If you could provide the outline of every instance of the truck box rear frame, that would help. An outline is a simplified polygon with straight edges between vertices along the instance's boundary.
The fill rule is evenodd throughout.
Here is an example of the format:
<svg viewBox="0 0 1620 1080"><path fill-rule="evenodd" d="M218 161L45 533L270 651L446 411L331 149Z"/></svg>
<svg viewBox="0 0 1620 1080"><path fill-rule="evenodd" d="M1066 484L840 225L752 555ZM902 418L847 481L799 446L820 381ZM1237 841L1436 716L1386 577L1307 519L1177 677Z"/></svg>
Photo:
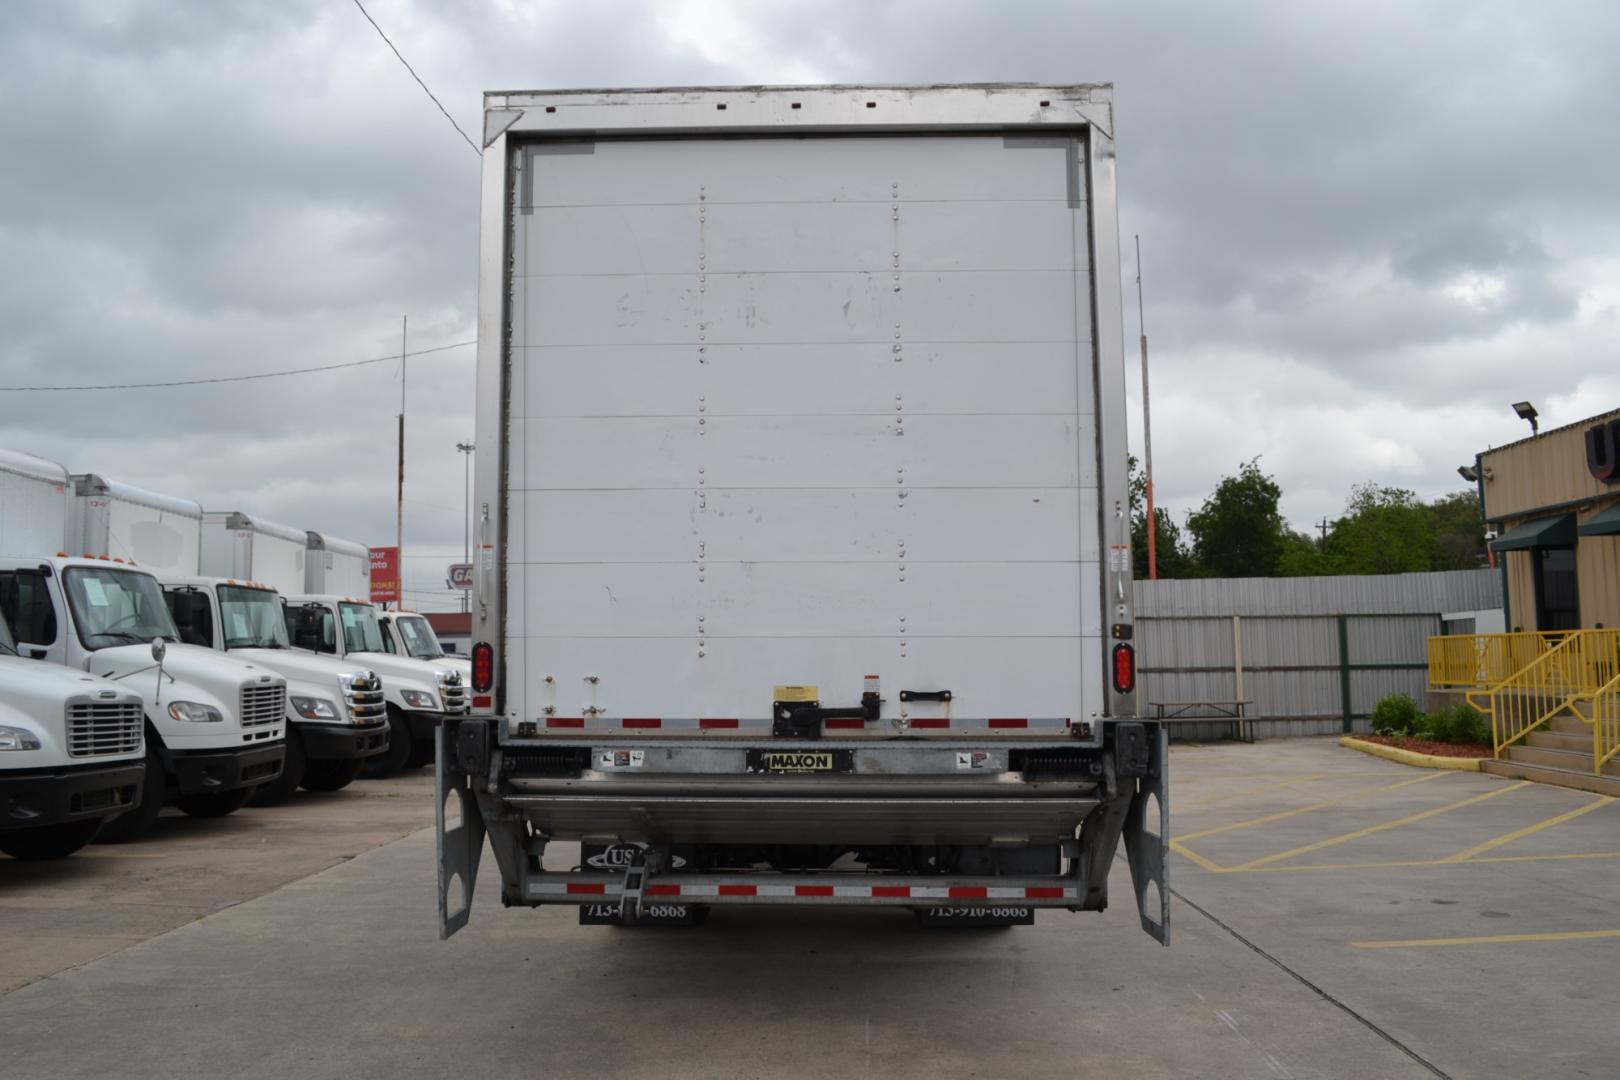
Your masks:
<svg viewBox="0 0 1620 1080"><path fill-rule="evenodd" d="M1001 134L1009 140L1073 139L1080 152L1071 158L1070 189L1085 194L1089 235L1083 302L1090 314L1092 398L1096 410L1097 519L1080 526L1094 529L1102 545L1101 654L1077 659L1106 672L1110 645L1131 636L1130 559L1124 408L1124 376L1111 86L998 84L974 86L890 87L773 87L494 93L486 95L481 211L477 424L486 451L478 456L475 495L477 525L473 641L493 647L493 689L475 690L472 719L495 720L478 752L467 752L471 725L449 725L440 738L440 902L446 935L465 922L467 905L455 905L449 879L459 874L468 900L487 818L513 820L525 796L498 793L500 749L573 736L605 742L630 737L642 745L650 731L517 731L524 721L506 708L505 605L506 486L511 370L512 224L521 192L523 148L547 143L553 152L582 152L601 140L699 137ZM1153 763L1138 792L1119 812L1144 927L1163 941L1168 937L1168 887L1165 875L1168 808L1162 730L1148 724ZM502 894L508 903L585 902L549 898L519 851L492 839L506 879ZM1074 747L1081 717L1069 717L1062 730L996 731L997 720L951 722L987 724L991 730L972 736L977 747L1035 742ZM1104 680L1105 709L1086 719L1083 744L1103 748L1105 722L1136 717L1134 685L1119 690ZM445 834L444 807L453 790L462 806L462 825ZM590 716L591 727L641 727L638 720ZM1144 828L1143 810L1157 797L1157 835ZM1073 889L1080 860L1075 875L1027 887ZM1158 885L1159 902L1151 914L1143 905L1148 885ZM749 895L740 885L724 891L729 898ZM920 878L919 890L940 884ZM1095 907L1069 899L1065 907Z"/></svg>

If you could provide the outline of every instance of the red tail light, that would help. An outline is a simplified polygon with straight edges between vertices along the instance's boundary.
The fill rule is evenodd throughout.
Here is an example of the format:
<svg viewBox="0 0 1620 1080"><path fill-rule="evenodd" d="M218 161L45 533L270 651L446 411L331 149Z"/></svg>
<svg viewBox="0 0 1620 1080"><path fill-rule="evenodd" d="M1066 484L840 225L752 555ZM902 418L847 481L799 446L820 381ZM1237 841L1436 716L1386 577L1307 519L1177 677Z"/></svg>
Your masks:
<svg viewBox="0 0 1620 1080"><path fill-rule="evenodd" d="M493 684L493 648L488 642L480 642L472 649L472 674L473 690L481 693L489 691Z"/></svg>
<svg viewBox="0 0 1620 1080"><path fill-rule="evenodd" d="M1115 691L1122 694L1134 692L1136 677L1133 648L1127 644L1121 643L1115 645L1112 652L1112 680Z"/></svg>

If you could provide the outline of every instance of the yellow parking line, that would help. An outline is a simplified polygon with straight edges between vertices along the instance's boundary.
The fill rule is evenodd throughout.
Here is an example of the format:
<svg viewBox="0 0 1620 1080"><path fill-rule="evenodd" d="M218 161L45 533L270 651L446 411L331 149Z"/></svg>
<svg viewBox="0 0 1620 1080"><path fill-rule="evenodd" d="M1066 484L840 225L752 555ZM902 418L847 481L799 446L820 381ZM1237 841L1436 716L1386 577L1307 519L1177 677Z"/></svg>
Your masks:
<svg viewBox="0 0 1620 1080"><path fill-rule="evenodd" d="M1447 862L1458 862L1467 861L1477 855L1581 816L1614 801L1611 796L1600 796L1588 804L1567 812L1482 843L1441 860Z"/></svg>
<svg viewBox="0 0 1620 1080"><path fill-rule="evenodd" d="M1170 849L1184 856L1205 870L1216 873L1228 872L1226 868L1183 846L1179 840L1172 839L1169 845Z"/></svg>
<svg viewBox="0 0 1620 1080"><path fill-rule="evenodd" d="M1462 865L1472 866L1502 863L1620 858L1620 851L1569 853L1538 855L1490 856L1472 858L1463 863L1454 862L1448 858L1315 864L1296 866L1264 866L1251 869L1243 867L1219 868L1223 873L1296 873L1383 868L1450 867Z"/></svg>
<svg viewBox="0 0 1620 1080"><path fill-rule="evenodd" d="M1295 809L1276 813L1183 835L1178 839L1187 841L1280 820L1353 801L1373 794L1426 782L1453 774L1448 772L1432 771L1416 778L1401 781L1345 796L1319 802Z"/></svg>
<svg viewBox="0 0 1620 1080"><path fill-rule="evenodd" d="M1328 838L1258 859L1232 869L1240 871L1260 867L1306 853L1345 843L1404 825L1413 823L1490 799L1530 785L1533 781L1521 781L1510 786L1489 791L1473 797L1388 822Z"/></svg>
<svg viewBox="0 0 1620 1080"><path fill-rule="evenodd" d="M1587 940L1609 938L1620 938L1620 929L1604 930L1512 934L1465 937L1382 941L1352 942L1353 947L1363 949L1379 949L1534 942L1554 942Z"/></svg>
<svg viewBox="0 0 1620 1080"><path fill-rule="evenodd" d="M1187 804L1176 808L1180 811L1198 810L1242 799L1252 795L1287 788L1319 779L1327 775L1323 773L1315 773L1291 779L1276 781L1237 791L1220 797Z"/></svg>

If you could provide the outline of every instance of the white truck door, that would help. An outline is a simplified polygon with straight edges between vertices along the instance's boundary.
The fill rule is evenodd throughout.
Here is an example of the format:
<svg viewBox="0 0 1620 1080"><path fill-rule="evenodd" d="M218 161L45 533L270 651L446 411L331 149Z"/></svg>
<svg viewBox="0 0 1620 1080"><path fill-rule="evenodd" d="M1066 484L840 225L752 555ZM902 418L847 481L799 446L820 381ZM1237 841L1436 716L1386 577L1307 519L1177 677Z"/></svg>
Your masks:
<svg viewBox="0 0 1620 1080"><path fill-rule="evenodd" d="M614 141L527 149L514 228L513 366L508 483L508 707L519 716L597 708L616 716L767 716L774 684L815 684L826 705L856 705L866 674L883 678L885 718L899 718L898 689L951 690L957 716L1082 717L1104 711L1103 614L1088 228L1076 139L967 135Z"/></svg>

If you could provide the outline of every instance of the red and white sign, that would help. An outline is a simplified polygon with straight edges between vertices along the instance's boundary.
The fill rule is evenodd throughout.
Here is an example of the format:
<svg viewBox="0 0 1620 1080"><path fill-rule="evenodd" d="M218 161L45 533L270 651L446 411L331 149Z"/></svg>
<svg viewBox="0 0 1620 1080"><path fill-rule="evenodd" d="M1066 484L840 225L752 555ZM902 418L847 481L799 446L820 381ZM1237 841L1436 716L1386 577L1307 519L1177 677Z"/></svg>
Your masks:
<svg viewBox="0 0 1620 1080"><path fill-rule="evenodd" d="M471 590L473 582L473 565L469 563L458 563L449 565L447 583L453 589Z"/></svg>
<svg viewBox="0 0 1620 1080"><path fill-rule="evenodd" d="M373 547L369 549L370 569L370 600L375 603L391 602L396 603L401 602L401 593L399 548L395 546L385 547Z"/></svg>

